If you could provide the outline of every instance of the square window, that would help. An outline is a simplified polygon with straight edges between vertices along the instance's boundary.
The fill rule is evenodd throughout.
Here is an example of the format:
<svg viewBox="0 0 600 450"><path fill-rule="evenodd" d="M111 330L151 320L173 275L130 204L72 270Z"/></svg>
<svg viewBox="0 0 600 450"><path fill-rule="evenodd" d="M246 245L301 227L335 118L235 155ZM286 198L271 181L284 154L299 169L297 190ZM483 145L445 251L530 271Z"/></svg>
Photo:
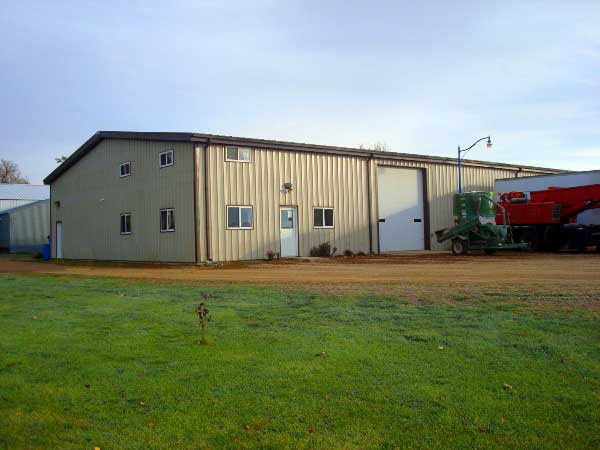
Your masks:
<svg viewBox="0 0 600 450"><path fill-rule="evenodd" d="M238 157L239 161L246 162L250 162L251 157L251 153L249 148L240 148L238 152Z"/></svg>
<svg viewBox="0 0 600 450"><path fill-rule="evenodd" d="M171 149L160 153L159 156L160 164L160 168L171 166L174 164L174 150Z"/></svg>
<svg viewBox="0 0 600 450"><path fill-rule="evenodd" d="M171 232L175 231L174 213L174 209L170 208L160 210L160 232Z"/></svg>
<svg viewBox="0 0 600 450"><path fill-rule="evenodd" d="M120 234L131 234L131 215L130 213L120 214Z"/></svg>
<svg viewBox="0 0 600 450"><path fill-rule="evenodd" d="M251 162L251 148L226 147L225 152L225 161L244 162Z"/></svg>
<svg viewBox="0 0 600 450"><path fill-rule="evenodd" d="M250 206L227 206L227 229L252 229L253 225L253 208Z"/></svg>
<svg viewBox="0 0 600 450"><path fill-rule="evenodd" d="M231 161L237 161L238 159L238 148L236 147L227 147L226 150L226 160Z"/></svg>
<svg viewBox="0 0 600 450"><path fill-rule="evenodd" d="M120 165L120 176L121 178L124 177L131 175L131 162L125 162Z"/></svg>
<svg viewBox="0 0 600 450"><path fill-rule="evenodd" d="M334 208L318 208L314 208L314 228L334 228Z"/></svg>

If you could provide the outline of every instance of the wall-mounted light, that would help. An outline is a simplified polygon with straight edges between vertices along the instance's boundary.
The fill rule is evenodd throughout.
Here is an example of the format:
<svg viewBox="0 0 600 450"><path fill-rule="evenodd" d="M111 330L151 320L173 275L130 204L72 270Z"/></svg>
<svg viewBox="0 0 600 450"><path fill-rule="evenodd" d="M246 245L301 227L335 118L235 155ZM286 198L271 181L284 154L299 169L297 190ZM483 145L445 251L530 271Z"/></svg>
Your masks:
<svg viewBox="0 0 600 450"><path fill-rule="evenodd" d="M61 202L59 201L55 201L54 203L56 208L60 208Z"/></svg>
<svg viewBox="0 0 600 450"><path fill-rule="evenodd" d="M293 184L291 182L287 182L283 184L283 187L288 193L292 191L293 189Z"/></svg>

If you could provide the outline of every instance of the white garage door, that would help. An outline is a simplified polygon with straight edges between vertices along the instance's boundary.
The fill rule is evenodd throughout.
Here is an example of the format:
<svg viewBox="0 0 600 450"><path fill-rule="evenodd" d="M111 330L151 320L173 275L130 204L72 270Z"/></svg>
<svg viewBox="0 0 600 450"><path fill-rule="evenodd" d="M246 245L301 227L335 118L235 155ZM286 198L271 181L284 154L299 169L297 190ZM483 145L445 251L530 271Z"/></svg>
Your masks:
<svg viewBox="0 0 600 450"><path fill-rule="evenodd" d="M377 170L378 184L379 232L380 252L411 250L421 250L425 248L424 229L424 203L422 171L417 169L409 169L379 166Z"/></svg>

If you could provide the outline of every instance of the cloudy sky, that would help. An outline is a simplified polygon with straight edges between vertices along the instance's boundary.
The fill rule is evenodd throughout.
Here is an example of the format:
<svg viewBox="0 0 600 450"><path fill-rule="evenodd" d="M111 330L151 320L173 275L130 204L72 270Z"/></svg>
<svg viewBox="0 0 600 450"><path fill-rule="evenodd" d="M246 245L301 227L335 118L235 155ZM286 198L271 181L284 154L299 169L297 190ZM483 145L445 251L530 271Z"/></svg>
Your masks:
<svg viewBox="0 0 600 450"><path fill-rule="evenodd" d="M0 13L0 157L14 160L33 183L38 183L56 166L53 157L71 153L96 130L189 131L347 146L367 146L381 140L393 151L455 156L457 145L465 146L490 133L495 144L491 152L483 146L470 153L471 158L570 169L600 169L600 2L596 0L564 1L283 1L84 1L45 1L14 0L1 2Z"/></svg>

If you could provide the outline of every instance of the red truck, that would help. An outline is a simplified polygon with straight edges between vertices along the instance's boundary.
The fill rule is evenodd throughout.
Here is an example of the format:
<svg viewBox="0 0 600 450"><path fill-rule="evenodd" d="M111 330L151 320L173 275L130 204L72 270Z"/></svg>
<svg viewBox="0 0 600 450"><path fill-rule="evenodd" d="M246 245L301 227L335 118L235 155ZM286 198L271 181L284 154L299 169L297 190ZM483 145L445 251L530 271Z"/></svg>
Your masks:
<svg viewBox="0 0 600 450"><path fill-rule="evenodd" d="M589 247L596 246L596 251L600 252L600 224L582 225L574 223L577 215L587 210L600 208L600 184L590 184L592 185L562 188L551 187L543 190L527 192L512 192L501 194L498 203L496 223L504 225L504 216L511 227L514 242L528 242L532 250L544 250L557 251L564 248L572 248L584 251ZM504 209L507 215L502 214Z"/></svg>

